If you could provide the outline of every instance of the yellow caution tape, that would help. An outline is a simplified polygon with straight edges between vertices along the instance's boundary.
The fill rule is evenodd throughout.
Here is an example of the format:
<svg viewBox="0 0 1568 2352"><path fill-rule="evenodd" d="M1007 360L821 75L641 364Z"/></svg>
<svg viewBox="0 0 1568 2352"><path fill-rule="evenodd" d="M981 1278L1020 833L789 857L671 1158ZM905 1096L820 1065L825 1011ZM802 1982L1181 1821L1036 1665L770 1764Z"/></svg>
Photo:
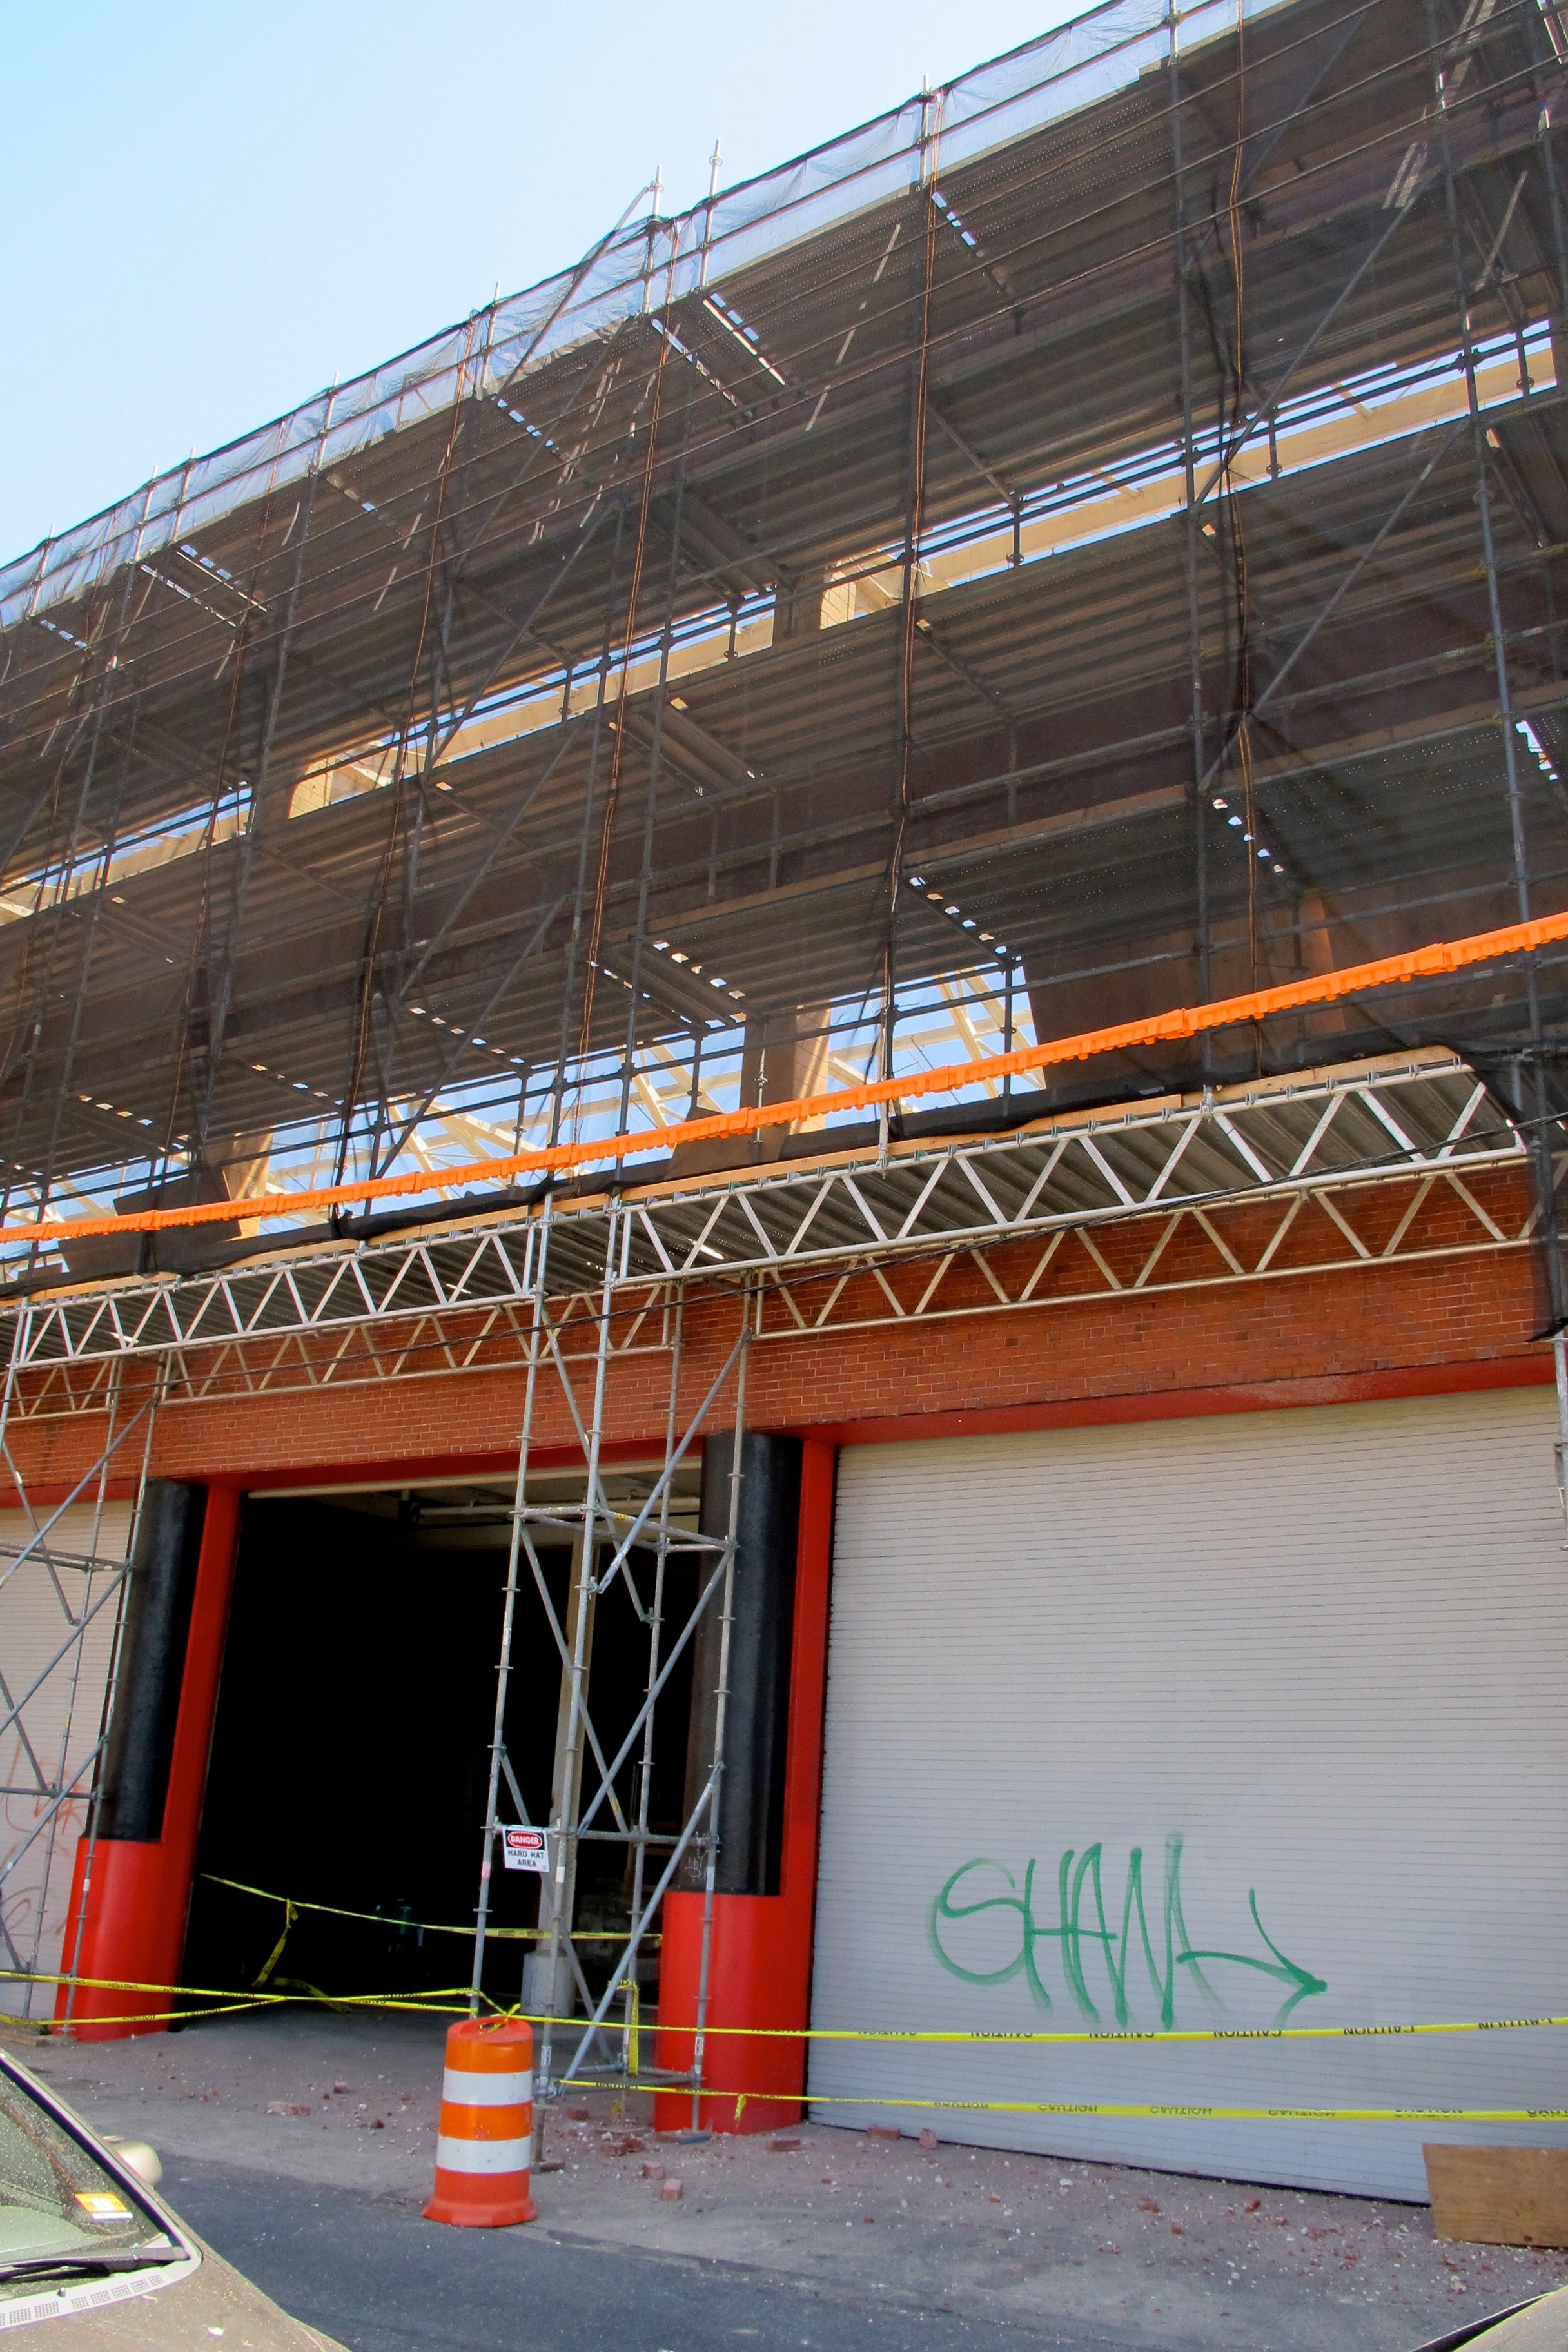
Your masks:
<svg viewBox="0 0 1568 2352"><path fill-rule="evenodd" d="M283 1927L271 1952L253 1982L253 1989L258 1990L266 1985L278 1965L298 1916L298 1906L290 1899L285 1904L285 1918Z"/></svg>
<svg viewBox="0 0 1568 2352"><path fill-rule="evenodd" d="M1500 2032L1568 2027L1568 2015L1539 2015L1490 2020L1380 2024L1184 2029L1092 2028L1074 2029L858 2029L847 2028L704 2026L705 2034L743 2038L903 2043L1029 2045L1363 2039ZM384 1915L303 1901L204 1872L209 1882L300 1911L309 1910L383 1926L421 1927L427 1933L472 1937L476 1928L393 1920ZM549 1929L487 1927L487 1939L547 1940ZM571 1939L577 1942L621 1942L625 1936L601 1931L574 1931ZM654 1934L642 1938L643 1948L659 1947L663 1937ZM524 2021L564 2025L570 2021L540 2017Z"/></svg>
<svg viewBox="0 0 1568 2352"><path fill-rule="evenodd" d="M626 2041L628 2072L635 2080L640 2070L640 1990L635 1979L628 1978L619 1981L616 1990L627 1995L627 2008L624 2024Z"/></svg>
<svg viewBox="0 0 1568 2352"><path fill-rule="evenodd" d="M796 2090L775 2094L750 2093L737 2095L737 2120L749 2098L815 2107L830 2105L907 2108L935 2111L1088 2117L1412 2122L1568 2122L1568 2108L1348 2107L1246 2106L1181 2103L1144 2105L1079 2102L993 2101L908 2096L821 2095ZM710 2099L726 2095L710 2087L701 2095Z"/></svg>
<svg viewBox="0 0 1568 2352"><path fill-rule="evenodd" d="M1543 2014L1479 2021L1444 2021L1383 2024L1167 2029L1099 2027L1074 2029L868 2029L811 2027L704 2026L708 2036L900 2044L990 2044L1020 2046L1094 2043L1160 2043L1367 2039L1476 2033L1568 2027L1568 2015ZM283 1906L293 1912L312 1911L386 1927L421 1928L426 1933L474 1937L475 1927L396 1920L383 1915L304 1901L203 1872L211 1883ZM550 1929L488 1926L487 1939L548 1940ZM573 1942L624 1943L624 1932L573 1931ZM545 2019L510 2009L506 2013L536 2024L584 2025L588 2020ZM663 1937L653 1934L641 1938L644 1949L659 1946ZM694 2027L672 2026L664 2030L692 2032ZM256 1982L263 1982L277 1955Z"/></svg>
<svg viewBox="0 0 1568 2352"><path fill-rule="evenodd" d="M950 2113L1134 2119L1538 2123L1568 2121L1568 2107L1363 2107L1249 2106L1188 2102L1154 2104L972 2099L883 2094L819 2095L793 2088L774 2093L735 2094L737 2121L750 2100L809 2106L847 2105ZM216 2004L194 2013L188 2010L138 2011L116 2017L96 2014L79 2021L90 2026L196 2021L202 2018L314 2000L342 2009L462 2016L470 2011L468 1988L445 1988L411 1995L361 1994L328 1996L312 1988L237 1995L226 1990L153 1984L139 1980L70 1977L56 1972L0 1970L0 1982L69 1985L78 1989L174 1994ZM587 2019L562 2019L509 2010L496 2013L566 2032L587 2025ZM845 2030L828 2029L830 2038L876 2040L958 2039L988 2040L993 2036L853 2035ZM734 2029L708 2027L706 2032L765 2032L807 2039L812 2029ZM562 2077L560 2087L605 2088L598 2077ZM1149 2040L1235 2038L1194 2033L1120 2037ZM1506 2021L1510 2025L1565 2024L1565 2018ZM1402 2031L1483 2031L1489 2027L1459 2026ZM40 2032L61 2030L51 2019L39 2021ZM611 2033L623 2029L606 2018L598 2030ZM708 2099L731 2095L710 2087L700 2094ZM1098 2039L1091 2035L1062 2035L1054 2039Z"/></svg>
<svg viewBox="0 0 1568 2352"><path fill-rule="evenodd" d="M1542 2015L1488 2021L1278 2028L995 2030L992 2029L872 2029L703 2025L704 2037L761 2038L806 2042L1021 2047L1063 2044L1237 2042L1325 2039L1356 2041L1374 2038L1479 2033L1568 2026L1568 2016ZM656 2021L655 2030L694 2036L695 2023ZM585 2024L590 2021L536 2018L526 2012L508 2011L531 2023Z"/></svg>
<svg viewBox="0 0 1568 2352"><path fill-rule="evenodd" d="M476 1924L453 1925L395 1917L382 1912L371 1913L290 1897L204 1871L198 1874L209 1883L289 1907L294 1913L310 1912L360 1921L399 1931L416 1930L426 1934L454 1936L472 1940L476 1933ZM552 1933L548 1927L504 1927L487 1923L486 1940L548 1941ZM569 1939L579 1943L619 1943L625 1940L624 1931L574 1931ZM656 1948L663 1941L660 1936L649 1935L641 1939L645 1948Z"/></svg>
<svg viewBox="0 0 1568 2352"><path fill-rule="evenodd" d="M933 2030L704 2026L703 2033L808 2041L1014 2046L1071 2044L1272 2042L1310 2039L1362 2040L1372 2038L1485 2032L1568 2026L1568 2016L1542 2015L1499 2020L1344 2026L1180 2029L1080 2029L1077 2030L940 2029ZM693 2032L694 2026L671 2024L666 2031Z"/></svg>
<svg viewBox="0 0 1568 2352"><path fill-rule="evenodd" d="M94 2027L119 2023L195 2022L207 2017L312 2001L344 2009L387 2010L416 2013L468 2015L471 1997L467 1985L405 1995L370 1994L329 1995L309 1985L288 1990L253 1990L247 1992L154 1983L142 1980L101 1979L52 1972L0 1969L0 1982L171 1996L212 2004L196 2012L187 2008L152 2010L143 2008L114 2017L94 2013L78 2020L37 2020L40 2032L61 2030L73 2022Z"/></svg>
<svg viewBox="0 0 1568 2352"><path fill-rule="evenodd" d="M1542 2014L1494 2020L1305 2027L1171 2029L876 2029L703 2025L704 2037L761 2038L798 2042L851 2042L867 2043L1016 2047L1067 2044L1139 2044L1378 2039L1552 2029L1568 2026L1568 2015ZM98 1989L167 1993L242 2006L302 1997L361 2006L411 2006L445 1997L435 1993L333 1995L306 1985L294 1993L264 1993L260 1990L276 1960L278 1947L248 1995L232 1990L0 1970L0 1981L75 1984ZM532 2025L580 2030L591 2021L504 2009L482 1996L492 2010ZM694 2023L654 2021L654 2031L694 2034ZM350 1912L341 1916L376 1920L378 1916ZM296 1904L293 1907L331 1910L333 1906ZM291 1898L269 1895L266 1898L288 1903ZM613 1940L595 1936L578 1940Z"/></svg>

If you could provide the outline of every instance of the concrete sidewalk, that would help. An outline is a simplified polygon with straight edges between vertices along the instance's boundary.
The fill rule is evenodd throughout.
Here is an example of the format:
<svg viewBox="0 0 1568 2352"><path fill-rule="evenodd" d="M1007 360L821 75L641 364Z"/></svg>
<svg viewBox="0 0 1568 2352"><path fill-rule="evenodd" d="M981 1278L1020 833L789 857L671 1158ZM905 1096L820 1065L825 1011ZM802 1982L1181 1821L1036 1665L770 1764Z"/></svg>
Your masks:
<svg viewBox="0 0 1568 2352"><path fill-rule="evenodd" d="M647 2096L602 2092L543 2111L534 2190L543 2231L565 2242L715 2263L863 2305L1003 2325L1026 2343L1063 2340L1215 2352L1403 2352L1447 2328L1568 2279L1565 2256L1436 2244L1426 2208L1196 2180L1184 2177L877 2137L811 2123L786 2136L799 2146L776 2150L768 2138L655 2139ZM427 2019L300 2010L209 2022L132 2042L85 2045L7 2035L8 2046L99 2129L150 2139L163 2156L170 2200L180 2206L182 2162L217 2168L348 2192L412 2226L431 2187L444 2026ZM683 2185L679 2202L667 2201L641 2168L655 2160Z"/></svg>

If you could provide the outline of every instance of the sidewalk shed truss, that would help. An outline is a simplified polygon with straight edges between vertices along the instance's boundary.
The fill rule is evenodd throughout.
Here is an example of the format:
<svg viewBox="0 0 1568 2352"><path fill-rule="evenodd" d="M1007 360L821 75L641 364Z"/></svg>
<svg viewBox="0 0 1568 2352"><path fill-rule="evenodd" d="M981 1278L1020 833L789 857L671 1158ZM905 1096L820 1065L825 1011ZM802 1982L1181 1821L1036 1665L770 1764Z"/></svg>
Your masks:
<svg viewBox="0 0 1568 2352"><path fill-rule="evenodd" d="M1034 1121L1011 1134L913 1140L747 1168L703 1180L574 1198L371 1243L297 1248L211 1274L29 1298L13 1309L17 1411L37 1416L97 1409L115 1368L137 1358L161 1363L166 1396L188 1401L534 1361L533 1303L543 1281L553 1350L594 1351L602 1328L612 1355L668 1349L684 1291L747 1283L754 1336L763 1341L866 1319L844 1300L853 1276L873 1270L890 1318L947 1313L944 1276L963 1258L988 1267L1001 1244L1041 1239L1054 1258L1068 1234L1094 1258L1096 1231L1157 1216L1162 1231L1131 1286L1154 1292L1172 1285L1176 1223L1196 1224L1215 1239L1211 1280L1248 1280L1309 1268L1281 1244L1309 1202L1322 1208L1310 1267L1381 1263L1428 1248L1416 1212L1435 1188L1466 1211L1465 1230L1435 1246L1438 1255L1525 1245L1533 1213L1521 1209L1506 1229L1472 1187L1487 1170L1528 1168L1520 1128L1468 1064L1434 1051ZM1364 1239L1355 1226L1355 1197L1402 1179L1414 1194L1394 1231ZM1263 1200L1278 1205L1280 1220L1246 1258L1218 1238L1224 1212ZM1015 1297L989 1272L989 1292L953 1312L1048 1303L1043 1266ZM617 1307L608 1328L599 1318L608 1251ZM900 1265L916 1275L916 1293L889 1287ZM1122 1287L1099 1257L1107 1288Z"/></svg>

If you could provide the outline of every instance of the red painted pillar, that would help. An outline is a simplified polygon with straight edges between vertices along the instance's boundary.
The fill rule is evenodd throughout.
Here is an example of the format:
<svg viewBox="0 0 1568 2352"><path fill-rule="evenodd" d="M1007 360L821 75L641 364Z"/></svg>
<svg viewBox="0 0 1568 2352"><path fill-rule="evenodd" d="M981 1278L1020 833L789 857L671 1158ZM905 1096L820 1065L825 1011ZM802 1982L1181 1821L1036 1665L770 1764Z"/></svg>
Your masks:
<svg viewBox="0 0 1568 2352"><path fill-rule="evenodd" d="M706 2026L805 2028L808 2021L821 1785L836 1452L831 1444L808 1438L804 1444L791 1659L782 1864L778 1895L715 1895ZM705 2043L700 2124L719 2131L765 2132L799 2120L805 2077L805 2043L801 2040L711 2032ZM705 1897L699 1892L673 1891L664 1898L657 2063L683 2071L693 2063ZM692 2122L691 2095L668 2090L655 2099L655 2124L660 2129L682 2128Z"/></svg>
<svg viewBox="0 0 1568 2352"><path fill-rule="evenodd" d="M61 1968L79 1978L153 1988L141 1993L90 1984L58 1988L55 2019L80 2040L108 2039L163 2030L163 2016L174 2005L165 1989L177 1984L183 1956L235 1568L241 1496L228 1488L210 1487L207 1492L161 1832L156 1841L107 1838L79 1842Z"/></svg>

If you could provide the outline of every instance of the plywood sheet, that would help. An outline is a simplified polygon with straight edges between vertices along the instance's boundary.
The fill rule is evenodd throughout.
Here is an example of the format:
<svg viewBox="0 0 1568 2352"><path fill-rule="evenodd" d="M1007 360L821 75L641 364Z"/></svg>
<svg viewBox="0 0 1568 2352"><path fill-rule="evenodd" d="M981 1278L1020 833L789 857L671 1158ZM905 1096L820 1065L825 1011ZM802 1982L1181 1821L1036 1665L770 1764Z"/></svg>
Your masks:
<svg viewBox="0 0 1568 2352"><path fill-rule="evenodd" d="M1557 2148L1427 2145L1423 2147L1436 2237L1443 2240L1509 2245L1568 2248L1568 2150Z"/></svg>

